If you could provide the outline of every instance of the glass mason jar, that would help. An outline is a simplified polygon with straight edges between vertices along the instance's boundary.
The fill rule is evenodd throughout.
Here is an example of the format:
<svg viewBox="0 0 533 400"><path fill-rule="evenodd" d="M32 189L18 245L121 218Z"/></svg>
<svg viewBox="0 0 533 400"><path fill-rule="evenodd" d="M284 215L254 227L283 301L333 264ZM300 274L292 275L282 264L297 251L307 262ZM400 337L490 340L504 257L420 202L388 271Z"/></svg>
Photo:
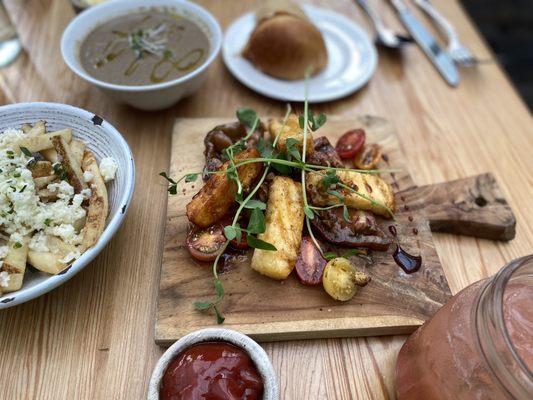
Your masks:
<svg viewBox="0 0 533 400"><path fill-rule="evenodd" d="M410 336L399 353L396 368L396 388L398 400L491 399L533 399L533 254L510 262L494 277L474 283L457 294L428 321Z"/></svg>

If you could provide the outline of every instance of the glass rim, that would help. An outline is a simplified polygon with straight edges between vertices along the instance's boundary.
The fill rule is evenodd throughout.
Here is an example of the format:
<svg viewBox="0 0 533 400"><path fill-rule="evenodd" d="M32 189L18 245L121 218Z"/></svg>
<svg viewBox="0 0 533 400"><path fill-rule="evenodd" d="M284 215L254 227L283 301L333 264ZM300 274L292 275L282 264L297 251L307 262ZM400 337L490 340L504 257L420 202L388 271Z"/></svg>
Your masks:
<svg viewBox="0 0 533 400"><path fill-rule="evenodd" d="M533 265L533 254L512 260L508 263L494 276L493 281L492 300L494 305L495 321L503 333L503 337L514 358L521 367L529 376L533 381L533 373L527 366L517 350L511 339L507 325L504 318L504 303L503 299L507 285L517 270L525 265L529 264Z"/></svg>

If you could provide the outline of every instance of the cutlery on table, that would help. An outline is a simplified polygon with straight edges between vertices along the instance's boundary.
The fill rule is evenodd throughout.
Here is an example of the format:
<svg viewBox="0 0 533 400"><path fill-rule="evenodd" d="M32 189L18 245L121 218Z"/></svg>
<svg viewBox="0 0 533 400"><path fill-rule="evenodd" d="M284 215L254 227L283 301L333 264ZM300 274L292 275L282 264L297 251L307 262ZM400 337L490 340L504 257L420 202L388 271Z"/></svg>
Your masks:
<svg viewBox="0 0 533 400"><path fill-rule="evenodd" d="M390 28L386 27L378 13L368 4L366 0L357 0L358 4L361 6L372 22L374 26L376 33L376 43L385 47L394 49L399 48L405 44L412 42L412 38L402 35L396 33Z"/></svg>
<svg viewBox="0 0 533 400"><path fill-rule="evenodd" d="M447 47L447 51L455 63L465 67L469 67L477 65L479 61L466 46L462 44L455 29L451 24L432 4L429 0L414 0L415 4L421 8L436 24L439 29L447 38L448 45Z"/></svg>
<svg viewBox="0 0 533 400"><path fill-rule="evenodd" d="M12 63L17 57L21 51L22 47L15 30L9 18L1 0L0 1L0 69Z"/></svg>
<svg viewBox="0 0 533 400"><path fill-rule="evenodd" d="M448 84L454 87L458 86L460 79L456 65L450 56L437 42L431 34L413 14L402 0L391 0L392 5L394 6L400 19L411 35L443 77Z"/></svg>

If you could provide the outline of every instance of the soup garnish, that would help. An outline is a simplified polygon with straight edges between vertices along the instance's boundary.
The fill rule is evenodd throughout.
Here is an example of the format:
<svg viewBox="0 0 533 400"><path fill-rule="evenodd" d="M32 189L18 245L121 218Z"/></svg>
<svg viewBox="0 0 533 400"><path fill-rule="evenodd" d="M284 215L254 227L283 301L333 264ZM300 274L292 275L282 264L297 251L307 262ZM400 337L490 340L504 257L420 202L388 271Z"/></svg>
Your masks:
<svg viewBox="0 0 533 400"><path fill-rule="evenodd" d="M199 67L205 60L210 48L208 37L195 22L174 12L152 8L111 19L94 29L84 40L80 49L80 60L87 73L97 79L111 83L125 85L147 85L170 81L185 75Z"/></svg>

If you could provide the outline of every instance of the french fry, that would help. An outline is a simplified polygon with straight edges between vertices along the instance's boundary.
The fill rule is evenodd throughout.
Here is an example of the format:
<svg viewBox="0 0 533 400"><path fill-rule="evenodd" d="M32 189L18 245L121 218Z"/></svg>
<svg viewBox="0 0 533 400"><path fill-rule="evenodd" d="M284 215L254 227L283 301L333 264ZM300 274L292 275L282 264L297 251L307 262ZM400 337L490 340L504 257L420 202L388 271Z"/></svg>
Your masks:
<svg viewBox="0 0 533 400"><path fill-rule="evenodd" d="M65 138L56 135L52 140L53 145L58 154L58 158L66 172L69 183L73 186L76 193L80 193L84 189L88 187L83 178L83 173L80 165L77 161L75 156Z"/></svg>
<svg viewBox="0 0 533 400"><path fill-rule="evenodd" d="M40 271L55 275L62 271L66 267L68 266L70 260L64 260L69 254L77 252L75 246L68 244L59 238L51 236L47 240L47 245L51 251L45 252L41 252L30 250L28 253L28 263Z"/></svg>
<svg viewBox="0 0 533 400"><path fill-rule="evenodd" d="M54 275L61 272L87 249L94 246L104 231L109 209L107 189L94 154L87 150L84 142L73 138L71 129L65 129L46 134L46 122L38 121L34 124L24 124L20 127L25 134L18 140L8 144L17 153L27 153L26 149L32 153L40 153L35 156L40 161L32 161L28 166L31 172L36 192L42 202L49 203L58 200L58 190L48 190L48 185L66 178L76 193L80 193L89 186L82 177L85 170L94 175L91 184L92 194L88 201L87 212L85 216L76 220L72 225L79 236L73 241L66 242L59 237L47 234L46 241L47 251L37 251L29 249L31 235L25 237L23 243L8 243L9 249L7 255L0 264L0 272L8 274L7 287L0 286L0 294L20 290L23 284L26 265L30 265L43 272ZM5 245L7 238L2 234L4 227L0 225L0 245ZM60 168L56 167L53 163L60 163ZM34 233L41 235L42 231ZM40 244L41 237L36 243ZM46 161L42 160L41 155Z"/></svg>
<svg viewBox="0 0 533 400"><path fill-rule="evenodd" d="M58 155L55 149L53 148L49 148L51 149L47 149L40 151L41 155L49 162L52 164L57 163L58 161Z"/></svg>
<svg viewBox="0 0 533 400"><path fill-rule="evenodd" d="M32 125L27 123L25 123L21 125L21 130L26 134L32 129Z"/></svg>
<svg viewBox="0 0 533 400"><path fill-rule="evenodd" d="M26 267L28 252L27 237L20 243L15 243L11 241L8 244L8 253L2 264L0 270L9 273L9 279L8 286L0 288L5 292L10 292L18 290L21 288Z"/></svg>
<svg viewBox="0 0 533 400"><path fill-rule="evenodd" d="M66 129L58 131L38 136L28 137L23 139L19 141L13 146L15 150L21 152L20 148L23 147L27 148L31 153L40 152L47 149L53 148L53 144L52 140L57 137L62 137L68 144L72 139L72 133L71 129Z"/></svg>
<svg viewBox="0 0 533 400"><path fill-rule="evenodd" d="M79 140L73 139L70 144L70 147L75 159L79 165L81 165L83 160L84 153L86 146L84 142Z"/></svg>
<svg viewBox="0 0 533 400"><path fill-rule="evenodd" d="M107 190L96 160L93 153L85 149L82 165L83 171L89 172L93 175L92 186L91 184L92 195L89 201L89 205L87 213L85 226L82 230L82 242L81 247L83 251L95 245L104 230L109 208Z"/></svg>
<svg viewBox="0 0 533 400"><path fill-rule="evenodd" d="M37 121L26 133L27 137L34 137L42 135L46 134L45 133L45 122L41 120L42 121Z"/></svg>
<svg viewBox="0 0 533 400"><path fill-rule="evenodd" d="M37 161L31 168L32 175L33 179L42 177L49 176L53 174L52 163L48 161Z"/></svg>

